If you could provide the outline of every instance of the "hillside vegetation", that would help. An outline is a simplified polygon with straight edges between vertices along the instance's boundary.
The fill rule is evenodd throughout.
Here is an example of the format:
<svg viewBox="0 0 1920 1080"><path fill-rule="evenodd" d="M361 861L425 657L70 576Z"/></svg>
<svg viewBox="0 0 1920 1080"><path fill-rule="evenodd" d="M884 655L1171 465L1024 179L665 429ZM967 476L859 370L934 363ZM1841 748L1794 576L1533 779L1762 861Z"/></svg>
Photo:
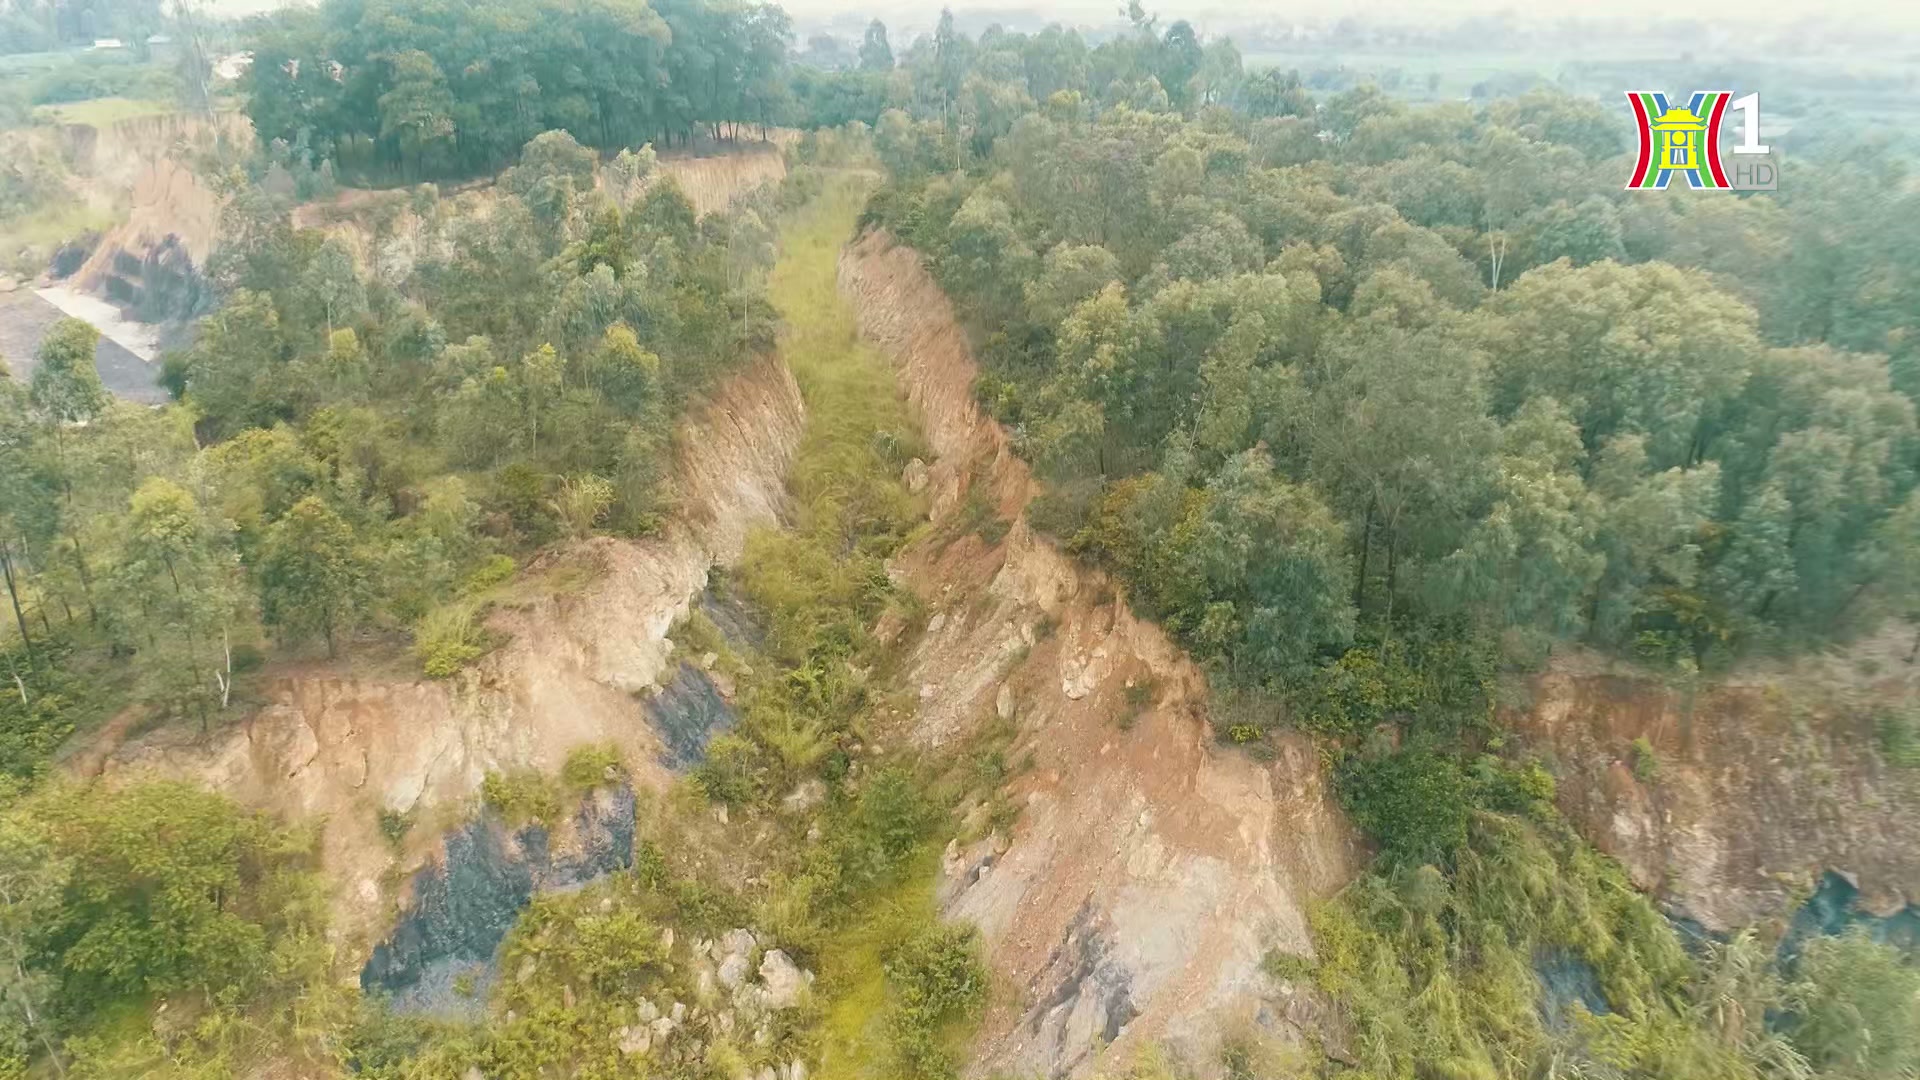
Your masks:
<svg viewBox="0 0 1920 1080"><path fill-rule="evenodd" d="M1558 93L1412 109L1367 86L1318 99L1286 72L1245 70L1234 47L1131 6L1129 30L1091 46L1073 31L959 33L951 16L897 54L876 21L846 71L793 66L788 17L775 5L331 0L255 22L245 101L261 145L198 162L225 201L207 314L158 372L172 400L153 410L110 399L94 369L95 330L66 319L40 345L30 380L0 375L0 1076L746 1077L947 1080L965 1071L969 1030L997 994L971 927L938 922L927 885L942 844L1013 830L1010 707L975 740L917 755L896 734L927 688L902 685L899 627L925 625L889 561L925 528L927 502L907 484L928 455L883 357L859 343L833 266L857 228L881 228L920 252L956 305L985 371L975 390L1040 481L1027 523L1111 578L1205 668L1213 752L1270 759L1284 730L1323 764L1376 861L1312 917L1316 956L1271 955L1263 984L1327 1006L1296 1047L1251 1030L1204 1059L1143 1058L1133 1074L1387 1078L1677 1077L1868 1080L1920 1076L1920 968L1866 933L1779 945L1770 929L1692 942L1554 810L1556 762L1531 756L1499 722L1503 686L1575 646L1684 684L1752 659L1911 630L1920 606L1920 194L1884 147L1835 142L1796 148L1778 196L1622 193L1627 135L1612 110ZM691 614L673 640L729 683L739 720L682 779L645 792L631 868L525 909L475 1024L419 1020L351 987L311 821L275 821L185 782L84 782L58 765L98 729L242 730L272 673L452 680L501 643L488 610L585 568L557 559L577 540L652 536L676 513L671 439L690 407L746 361L779 352L808 406L785 528L756 533L723 587L766 627L749 642ZM652 144L755 138L777 123L805 128L771 183L702 214L661 168ZM564 797L631 780L605 749L575 748L562 778L474 770L475 804L515 824L559 818ZM774 1016L752 1016L700 979L726 938L733 955L803 982ZM68 181L38 144L0 174L0 218L56 206ZM19 40L73 40L86 28L75 5L15 5L0 28ZM1877 719L1876 767L1910 770L1920 718L1899 707ZM978 493L958 519L988 557L1012 529ZM92 21L144 31L155 4L99 4ZM398 848L413 822L379 818Z"/></svg>

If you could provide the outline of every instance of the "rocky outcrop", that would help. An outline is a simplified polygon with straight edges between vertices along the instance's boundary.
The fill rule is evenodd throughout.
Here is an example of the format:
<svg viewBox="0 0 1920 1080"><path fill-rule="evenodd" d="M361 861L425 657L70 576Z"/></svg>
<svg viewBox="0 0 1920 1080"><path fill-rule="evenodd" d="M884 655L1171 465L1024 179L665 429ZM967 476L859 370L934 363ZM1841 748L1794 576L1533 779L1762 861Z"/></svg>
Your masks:
<svg viewBox="0 0 1920 1080"><path fill-rule="evenodd" d="M736 927L715 940L695 939L677 952L673 930L665 930L662 943L677 982L689 988L683 1001L671 987L660 986L653 997L640 996L629 1023L615 1032L618 1048L628 1058L645 1058L675 1074L708 1061L708 1046L721 1038L759 1048L771 1045L782 1022L779 1015L808 1003L814 974L797 967L767 934ZM746 1080L806 1080L810 1070L803 1059L795 1057L762 1066L758 1073L737 1073Z"/></svg>
<svg viewBox="0 0 1920 1080"><path fill-rule="evenodd" d="M323 855L336 892L336 930L354 947L364 947L386 928L385 877L436 855L430 830L399 861L376 827L381 813L418 815L430 807L457 807L472 799L487 771L523 768L556 771L574 747L608 743L618 748L634 785L659 788L669 781L661 740L636 695L649 691L666 672L672 649L666 632L706 587L710 567L738 559L749 528L775 520L784 497L784 474L803 427L802 403L791 374L777 358L757 362L728 381L685 422L676 462L681 511L657 539L639 542L599 538L550 558L599 568L591 581L575 590L554 590L491 616L488 627L508 643L454 678L440 682L403 674L367 674L346 662L283 674L266 685L267 705L208 742L176 727L124 746L105 760L106 770L123 773L150 769L198 777L248 803L297 819L324 818Z"/></svg>
<svg viewBox="0 0 1920 1080"><path fill-rule="evenodd" d="M1564 658L1534 682L1531 707L1508 718L1530 747L1554 763L1561 807L1591 841L1626 865L1635 882L1714 931L1784 916L1832 870L1860 890L1859 903L1871 915L1892 916L1920 898L1920 769L1890 767L1879 757L1876 721L1887 709L1920 696L1920 672L1900 656L1910 638L1902 636L1896 649L1864 641L1846 657L1814 657L1788 668L1694 688L1665 685L1648 675L1585 656Z"/></svg>
<svg viewBox="0 0 1920 1080"><path fill-rule="evenodd" d="M893 359L935 459L911 478L930 489L935 530L896 559L895 577L919 594L931 616L912 649L907 669L918 699L911 737L922 746L952 745L1000 719L1017 730L1008 761L1031 761L1006 792L1022 810L1010 832L948 852L939 893L946 913L978 924L1004 992L982 1026L975 1071L1048 1075L1084 1074L1162 1040L1208 1063L1224 1029L1247 1021L1286 1025L1260 961L1266 952L1311 953L1303 906L1343 885L1359 865L1354 837L1335 804L1309 742L1285 739L1269 764L1215 745L1206 722L1207 690L1203 674L1156 626L1135 617L1111 581L1075 564L1030 530L1021 516L1035 486L1000 426L982 413L971 392L976 368L947 301L912 251L875 232L843 253L839 282L856 307L861 332ZM1009 526L995 543L978 533L954 537L963 504L986 498Z"/></svg>

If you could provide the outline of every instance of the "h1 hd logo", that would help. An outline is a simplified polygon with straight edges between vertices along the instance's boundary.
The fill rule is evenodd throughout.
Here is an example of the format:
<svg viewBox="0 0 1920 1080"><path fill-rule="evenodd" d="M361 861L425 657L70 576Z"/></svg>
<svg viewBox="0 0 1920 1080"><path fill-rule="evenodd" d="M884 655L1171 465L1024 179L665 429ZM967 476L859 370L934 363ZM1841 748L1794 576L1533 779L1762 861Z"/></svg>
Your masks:
<svg viewBox="0 0 1920 1080"><path fill-rule="evenodd" d="M1625 187L1630 190L1665 190L1674 178L1683 178L1689 187L1699 190L1766 191L1777 190L1779 165L1769 146L1760 143L1760 114L1758 93L1735 98L1732 91L1697 91L1683 104L1673 104L1663 92L1631 91L1626 93L1638 128L1639 146L1634 172ZM1721 143L1721 123L1729 111L1739 114L1740 137L1724 153Z"/></svg>

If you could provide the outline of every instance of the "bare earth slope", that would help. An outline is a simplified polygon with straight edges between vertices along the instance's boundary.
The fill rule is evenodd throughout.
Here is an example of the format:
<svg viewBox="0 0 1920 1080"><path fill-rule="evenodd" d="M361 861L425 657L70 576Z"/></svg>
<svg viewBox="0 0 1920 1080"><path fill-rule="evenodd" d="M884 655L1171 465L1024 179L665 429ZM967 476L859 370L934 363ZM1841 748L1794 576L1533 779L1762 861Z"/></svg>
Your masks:
<svg viewBox="0 0 1920 1080"><path fill-rule="evenodd" d="M1809 658L1767 680L1751 676L1687 692L1644 678L1563 664L1535 680L1532 709L1511 719L1517 729L1558 765L1561 807L1597 846L1623 861L1637 882L1712 929L1723 930L1782 915L1799 902L1824 870L1841 873L1860 889L1862 906L1883 917L1920 900L1920 769L1890 767L1878 758L1874 716L1882 707L1920 695L1920 669L1905 662L1905 637L1892 655L1870 658L1875 676L1864 679L1835 658ZM1652 763L1636 768L1635 739L1645 739L1653 751Z"/></svg>
<svg viewBox="0 0 1920 1080"><path fill-rule="evenodd" d="M1204 1060L1226 1026L1255 1019L1267 987L1259 966L1265 951L1311 952L1303 905L1340 887L1358 866L1355 843L1306 740L1287 740L1271 765L1215 746L1204 720L1207 693L1201 671L1153 625L1135 617L1104 575L1081 568L1031 532L1022 515L1034 485L999 426L981 413L970 391L976 369L946 299L912 251L875 232L843 254L839 277L866 335L892 357L933 450L934 534L901 554L894 572L923 598L932 616L909 661L920 699L912 737L926 747L951 743L997 715L1014 718L1019 732L1008 760L1032 759L1013 789L1023 812L1009 835L949 853L940 889L946 913L978 924L1004 993L983 1026L974 1070L1058 1076L1130 1060L1139 1049L1163 1038ZM947 543L974 483L1013 525L996 545L972 534Z"/></svg>
<svg viewBox="0 0 1920 1080"><path fill-rule="evenodd" d="M706 585L709 567L738 559L749 527L774 521L784 498L784 474L805 422L798 390L784 363L768 358L735 375L684 423L677 462L682 511L659 537L641 543L599 538L566 555L594 559L606 572L576 594L544 598L494 616L489 628L510 637L509 643L451 680L358 676L333 665L277 678L268 689L269 705L206 742L177 727L122 747L104 763L109 773L151 770L200 778L248 803L295 820L325 817L324 858L335 892L336 926L350 947L365 947L384 926L383 876L404 869L378 831L378 812L457 808L474 795L488 770L530 767L553 773L577 745L611 743L619 748L637 786L665 786L659 740L635 696L657 681L672 651L665 632ZM401 861L412 865L430 854L422 849ZM426 844L436 829L416 829Z"/></svg>

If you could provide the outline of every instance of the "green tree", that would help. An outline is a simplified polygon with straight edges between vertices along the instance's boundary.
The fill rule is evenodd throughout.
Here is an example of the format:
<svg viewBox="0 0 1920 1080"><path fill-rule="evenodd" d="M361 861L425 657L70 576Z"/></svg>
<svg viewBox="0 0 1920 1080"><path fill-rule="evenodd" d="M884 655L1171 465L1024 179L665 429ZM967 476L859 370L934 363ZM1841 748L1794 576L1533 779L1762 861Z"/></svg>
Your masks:
<svg viewBox="0 0 1920 1080"><path fill-rule="evenodd" d="M395 146L395 156L407 174L417 177L429 173L432 156L454 139L458 128L453 115L455 102L445 76L432 56L418 49L407 49L387 57L389 89L378 98L379 137Z"/></svg>
<svg viewBox="0 0 1920 1080"><path fill-rule="evenodd" d="M28 391L14 380L0 357L0 574L8 593L9 606L30 664L38 660L24 611L22 595L27 586L26 550L20 539L30 531L43 531L58 518L58 491L41 465L40 428L31 414Z"/></svg>
<svg viewBox="0 0 1920 1080"><path fill-rule="evenodd" d="M38 801L31 812L44 823L56 857L66 862L67 872L55 918L40 926L40 948L58 958L64 1006L83 1015L122 1000L194 990L210 1001L235 1002L272 977L271 950L277 937L293 931L309 918L299 873L307 861L302 841L215 794L178 782L152 782L112 792L57 788Z"/></svg>
<svg viewBox="0 0 1920 1080"><path fill-rule="evenodd" d="M69 861L54 854L43 825L19 813L0 814L0 1063L11 1057L22 1066L36 1050L43 1050L59 1076L66 1076L66 1067L55 1041L54 997L59 984L55 975L36 962L47 929L58 922L70 872Z"/></svg>
<svg viewBox="0 0 1920 1080"><path fill-rule="evenodd" d="M1341 645L1351 638L1355 616L1348 589L1352 574L1343 527L1311 490L1275 477L1270 460L1261 452L1249 451L1233 458L1207 485L1208 501L1192 551L1206 586L1206 595L1189 604L1188 631L1205 652L1219 657L1234 678L1253 683L1298 672L1320 647Z"/></svg>
<svg viewBox="0 0 1920 1080"><path fill-rule="evenodd" d="M580 145L569 132L562 130L545 131L527 142L521 153L519 163L501 175L500 185L523 200L541 223L549 229L561 229L567 224L576 205L594 187L595 157L593 151Z"/></svg>
<svg viewBox="0 0 1920 1080"><path fill-rule="evenodd" d="M95 352L100 333L78 319L64 318L52 325L36 353L37 364L29 386L28 403L43 419L51 433L62 498L60 518L65 531L68 550L84 596L90 620L97 620L88 559L81 537L81 515L75 499L75 473L77 465L71 452L71 426L91 422L108 406L109 398L96 369Z"/></svg>
<svg viewBox="0 0 1920 1080"><path fill-rule="evenodd" d="M1536 643L1548 643L1576 629L1584 613L1582 602L1605 568L1605 557L1594 549L1594 507L1577 467L1585 456L1575 428L1555 401L1538 397L1528 402L1506 427L1494 483L1494 503L1441 565L1441 588L1455 605L1480 614L1490 628L1532 635Z"/></svg>
<svg viewBox="0 0 1920 1080"><path fill-rule="evenodd" d="M1532 270L1493 298L1483 338L1492 361L1496 407L1509 413L1533 396L1551 396L1568 410L1590 451L1618 432L1644 434L1649 465L1656 469L1696 464L1703 454L1709 419L1744 384L1757 352L1753 312L1714 287L1703 275L1657 264L1630 266L1604 262L1579 269L1562 263Z"/></svg>
<svg viewBox="0 0 1920 1080"><path fill-rule="evenodd" d="M886 27L879 19L873 19L866 28L859 51L859 66L862 71L884 72L893 70L895 62L894 55L889 44Z"/></svg>
<svg viewBox="0 0 1920 1080"><path fill-rule="evenodd" d="M363 608L366 573L350 526L320 499L309 495L296 503L268 532L255 572L261 597L261 613L265 622L293 641L319 634L326 640L329 656L335 655L337 631L353 626Z"/></svg>
<svg viewBox="0 0 1920 1080"><path fill-rule="evenodd" d="M1305 447L1307 471L1324 485L1353 527L1359 547L1354 603L1365 606L1371 575L1382 571L1389 613L1397 598L1403 557L1435 558L1456 540L1474 501L1484 492L1495 447L1496 428L1488 416L1484 359L1444 326L1408 332L1374 317L1331 333L1307 373L1312 395L1295 439Z"/></svg>
<svg viewBox="0 0 1920 1080"><path fill-rule="evenodd" d="M49 328L36 353L36 366L30 382L29 396L30 404L53 424L87 423L105 409L109 399L95 366L95 352L100 335L92 326L78 319L62 318Z"/></svg>
<svg viewBox="0 0 1920 1080"><path fill-rule="evenodd" d="M133 494L121 530L118 558L112 572L118 621L134 636L142 663L165 696L181 704L191 703L206 725L208 700L225 705L231 676L229 631L237 603L231 563L221 536L212 527L191 493L166 478L148 477Z"/></svg>
<svg viewBox="0 0 1920 1080"><path fill-rule="evenodd" d="M1024 291L1029 317L1041 325L1056 326L1078 305L1120 279L1119 263L1112 253L1097 245L1060 244L1047 252L1040 274L1025 284Z"/></svg>
<svg viewBox="0 0 1920 1080"><path fill-rule="evenodd" d="M1714 461L1691 468L1648 473L1643 435L1618 435L1604 445L1593 463L1591 486L1597 501L1594 522L1596 544L1607 560L1604 572L1594 588L1588 618L1588 634L1600 642L1621 644L1634 618L1646 609L1654 593L1672 589L1692 591L1701 587L1702 542L1708 534L1720 494L1720 468Z"/></svg>
<svg viewBox="0 0 1920 1080"><path fill-rule="evenodd" d="M228 437L248 427L270 427L274 421L292 417L303 391L290 367L278 311L270 296L243 289L229 296L221 308L201 322L197 338L187 360L185 388L187 400L196 405L215 437Z"/></svg>
<svg viewBox="0 0 1920 1080"><path fill-rule="evenodd" d="M529 438L529 451L537 453L539 445L538 437L542 417L562 388L564 376L564 363L552 345L544 344L522 359L518 372Z"/></svg>
<svg viewBox="0 0 1920 1080"><path fill-rule="evenodd" d="M336 238L331 238L321 245L309 262L298 287L299 294L319 309L327 337L331 338L338 323L349 322L364 314L367 306L366 290L358 275L351 252Z"/></svg>

